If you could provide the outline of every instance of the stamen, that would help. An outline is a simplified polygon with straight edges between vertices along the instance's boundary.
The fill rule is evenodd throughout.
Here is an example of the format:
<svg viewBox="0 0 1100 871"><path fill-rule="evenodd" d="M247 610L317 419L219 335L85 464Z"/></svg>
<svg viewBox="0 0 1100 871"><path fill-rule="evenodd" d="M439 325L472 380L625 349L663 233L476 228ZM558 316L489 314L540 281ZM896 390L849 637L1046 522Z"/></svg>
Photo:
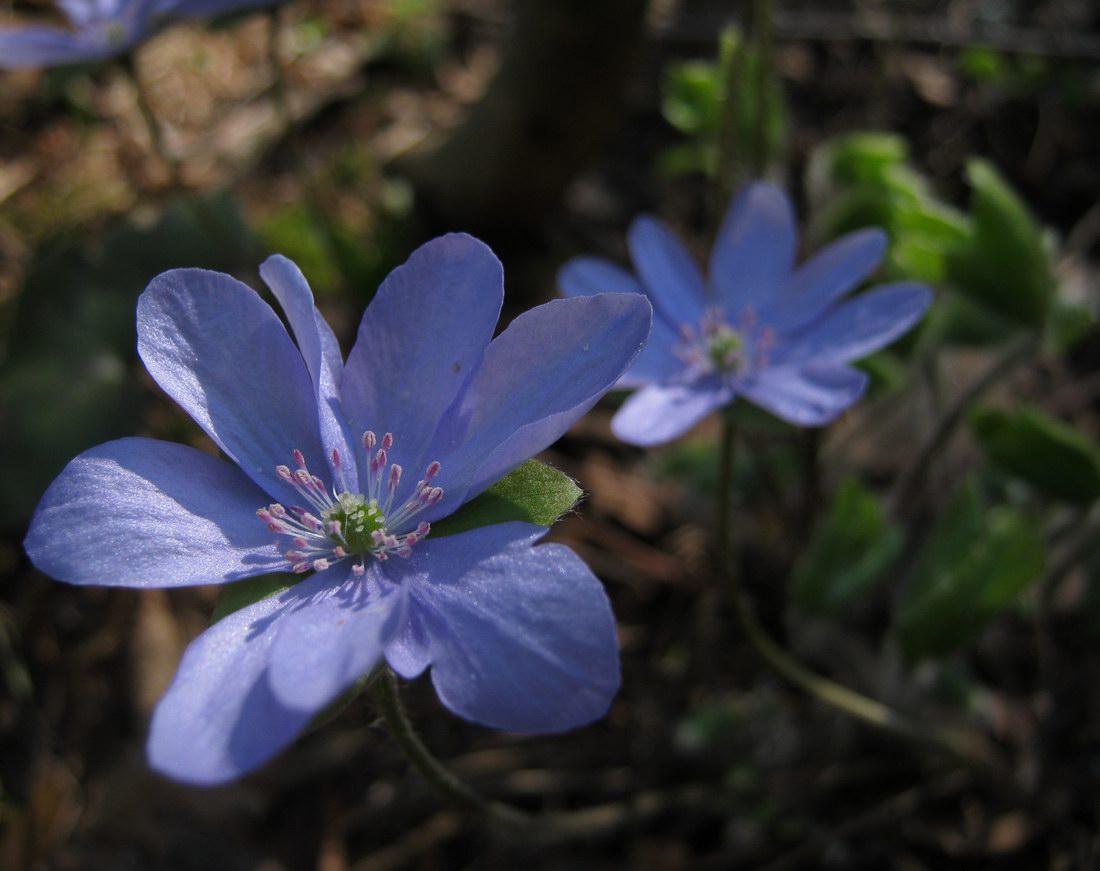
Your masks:
<svg viewBox="0 0 1100 871"><path fill-rule="evenodd" d="M443 488L431 485L442 469L438 461L431 462L405 502L395 511L391 511L399 490L403 473L402 466L387 462L395 438L388 432L379 440L373 431L363 433L362 442L369 459L365 494L326 489L325 480L309 471L302 450L292 450L296 468L283 465L275 467L278 477L295 489L305 503L288 507L278 502L257 510L257 517L276 534L290 536L293 547L283 552L294 572L322 571L349 557L359 559L350 569L355 577L363 577L367 555L383 561L393 556L409 557L414 546L429 534L431 527L425 520L408 529L415 515L443 499ZM343 487L343 459L337 449L331 449L333 475Z"/></svg>

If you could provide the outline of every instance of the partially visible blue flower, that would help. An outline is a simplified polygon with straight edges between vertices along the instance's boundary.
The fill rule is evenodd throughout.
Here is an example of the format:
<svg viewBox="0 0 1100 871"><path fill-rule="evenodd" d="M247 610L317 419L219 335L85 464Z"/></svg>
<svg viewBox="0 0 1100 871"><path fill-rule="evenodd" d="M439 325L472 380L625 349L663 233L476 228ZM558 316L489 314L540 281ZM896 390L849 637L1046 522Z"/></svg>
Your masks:
<svg viewBox="0 0 1100 871"><path fill-rule="evenodd" d="M640 351L649 329L650 305L636 293L554 301L523 314L492 338L504 294L502 268L487 246L466 235L450 235L427 243L385 280L366 312L346 363L297 266L279 255L264 262L260 273L281 306L295 338L254 290L219 272L174 269L153 280L138 303L138 350L149 372L236 465L182 445L138 437L107 443L75 458L42 497L24 545L37 568L66 583L147 587L221 583L276 571L312 573L283 593L243 608L211 626L191 644L152 721L148 750L152 766L176 778L200 784L222 783L257 767L290 742L315 714L382 659L408 679L429 669L441 701L459 716L496 728L551 733L586 723L604 714L620 682L614 620L603 587L574 553L557 543L534 546L547 530L515 521L436 538L430 527L555 440L616 382Z"/></svg>
<svg viewBox="0 0 1100 871"><path fill-rule="evenodd" d="M706 282L689 253L657 219L639 216L629 230L629 246L636 276L601 258L581 257L567 263L559 275L559 286L566 297L584 297L609 291L643 293L654 303L654 325L647 347L617 386L638 389L613 417L612 428L619 439L642 446L656 445L680 436L707 415L742 396L795 425L818 426L828 423L862 396L868 377L848 364L886 345L910 329L923 315L933 298L926 287L908 282L884 285L846 300L842 299L878 267L888 242L882 230L867 229L844 236L795 269L797 240L794 209L783 189L759 181L746 186L732 202L721 226L712 253Z"/></svg>
<svg viewBox="0 0 1100 871"><path fill-rule="evenodd" d="M276 0L57 0L69 23L69 28L39 25L0 28L0 68L16 69L45 67L102 61L124 53L149 37L164 20L170 18L210 17L233 11L269 5Z"/></svg>

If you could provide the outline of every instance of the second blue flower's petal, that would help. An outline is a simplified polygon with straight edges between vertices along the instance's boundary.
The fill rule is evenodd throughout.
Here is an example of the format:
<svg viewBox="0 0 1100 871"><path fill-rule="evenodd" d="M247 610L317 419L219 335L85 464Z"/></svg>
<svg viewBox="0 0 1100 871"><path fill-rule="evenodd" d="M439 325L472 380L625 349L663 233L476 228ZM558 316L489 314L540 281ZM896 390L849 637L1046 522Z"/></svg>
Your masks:
<svg viewBox="0 0 1100 871"><path fill-rule="evenodd" d="M612 419L612 430L617 437L628 443L644 447L658 445L679 437L708 415L729 403L734 397L733 388L720 378L712 377L688 383L652 384L644 387L629 397Z"/></svg>
<svg viewBox="0 0 1100 871"><path fill-rule="evenodd" d="M868 383L868 376L864 373L844 366L824 364L802 368L774 368L764 370L751 380L739 386L739 392L751 401L790 423L801 426L819 426L829 423L861 397Z"/></svg>
<svg viewBox="0 0 1100 871"><path fill-rule="evenodd" d="M789 198L781 188L770 183L758 182L746 186L732 202L716 236L709 267L709 282L716 290L730 317L736 319L746 307L751 307L759 313L772 299L786 280L793 266L797 241L795 215Z"/></svg>
<svg viewBox="0 0 1100 871"><path fill-rule="evenodd" d="M558 273L558 285L563 295L567 297L591 296L603 293L637 293L644 294L644 289L635 276L608 260L596 257L577 257L566 263Z"/></svg>
<svg viewBox="0 0 1100 871"><path fill-rule="evenodd" d="M520 315L489 345L481 365L441 424L432 452L444 466L438 480L446 495L433 516L443 516L558 439L580 417L617 381L641 350L650 328L651 308L645 298L635 294L602 294L580 298L554 300Z"/></svg>
<svg viewBox="0 0 1100 871"><path fill-rule="evenodd" d="M762 317L762 321L780 332L794 330L811 322L821 315L825 309L861 283L878 266L887 249L887 236L881 229L871 228L853 232L830 244L797 269Z"/></svg>
<svg viewBox="0 0 1100 871"><path fill-rule="evenodd" d="M687 324L693 326L699 321L707 304L706 290L700 270L687 250L661 222L649 216L639 216L630 225L628 238L632 262L656 310L662 312L672 326Z"/></svg>
<svg viewBox="0 0 1100 871"><path fill-rule="evenodd" d="M385 580L378 560L370 557L364 577L356 577L346 561L313 576L282 594L287 609L280 618L275 642L271 653L270 684L275 696L289 707L317 712L370 670L381 658L384 644L402 629L405 617L406 590Z"/></svg>
<svg viewBox="0 0 1100 871"><path fill-rule="evenodd" d="M33 518L24 546L36 567L55 578L71 583L144 587L166 587L225 582L291 567L275 546L275 536L255 515L269 497L230 464L183 445L142 438L129 438L100 445L74 458L47 490Z"/></svg>
<svg viewBox="0 0 1100 871"><path fill-rule="evenodd" d="M388 430L396 437L389 459L403 466L411 484L434 457L424 453L443 413L476 366L491 339L503 300L503 273L500 263L487 246L466 234L452 234L430 241L415 251L405 264L388 275L363 317L356 342L349 355L342 384L345 413L356 437L371 429L380 437Z"/></svg>
<svg viewBox="0 0 1100 871"><path fill-rule="evenodd" d="M783 337L770 355L773 365L780 366L816 362L845 363L857 360L885 346L906 332L924 315L932 300L929 288L918 284L900 283L881 286L845 302L802 330Z"/></svg>
<svg viewBox="0 0 1100 871"><path fill-rule="evenodd" d="M300 500L295 491L277 477L276 466L293 463L292 451L300 448L312 470L319 471L326 467L325 453L320 440L314 391L302 357L273 310L251 288L222 273L196 269L179 269L164 273L153 280L138 301L138 350L150 374L251 478L279 500L291 504Z"/></svg>
<svg viewBox="0 0 1100 871"><path fill-rule="evenodd" d="M275 637L275 622L285 605L276 597L266 599L226 616L197 637L186 650L173 682L155 710L146 749L151 767L177 780L204 786L222 784L254 770L288 745L307 724L314 712L283 706L268 686L269 653Z"/></svg>
<svg viewBox="0 0 1100 871"><path fill-rule="evenodd" d="M554 544L531 546L546 530L526 524L508 523L422 543L408 561L387 563L387 573L410 588L410 632L420 633L431 665L432 681L443 704L461 717L498 729L537 733L558 732L581 726L605 714L620 683L615 622L601 584L583 562L568 548Z"/></svg>

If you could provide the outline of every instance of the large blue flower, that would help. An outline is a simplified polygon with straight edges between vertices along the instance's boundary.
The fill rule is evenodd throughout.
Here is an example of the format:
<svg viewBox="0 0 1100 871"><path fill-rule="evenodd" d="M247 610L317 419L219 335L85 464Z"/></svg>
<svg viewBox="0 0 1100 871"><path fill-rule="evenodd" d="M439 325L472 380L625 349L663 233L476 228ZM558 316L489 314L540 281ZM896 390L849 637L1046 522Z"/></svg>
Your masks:
<svg viewBox="0 0 1100 871"><path fill-rule="evenodd" d="M69 23L69 28L39 25L0 28L0 68L35 68L101 61L122 54L149 37L164 18L212 17L232 11L269 5L276 0L58 0L58 4Z"/></svg>
<svg viewBox="0 0 1100 871"><path fill-rule="evenodd" d="M881 286L846 301L841 300L876 268L886 250L886 235L878 229L861 230L834 242L795 270L794 264L797 241L794 211L787 195L775 185L759 182L747 185L733 201L720 228L710 260L708 282L684 248L661 223L650 217L638 217L629 230L629 246L636 276L601 258L581 257L568 262L558 277L563 294L580 298L609 291L645 294L653 303L655 315L649 344L617 386L639 388L613 417L612 428L622 440L646 447L679 437L708 414L742 396L795 425L816 426L828 423L862 396L868 377L848 364L888 344L916 324L932 301L928 288L907 282Z"/></svg>
<svg viewBox="0 0 1100 871"><path fill-rule="evenodd" d="M441 701L456 714L491 727L528 732L564 731L603 715L619 683L614 620L600 582L570 550L557 544L534 545L546 529L525 523L505 523L439 538L429 528L560 436L619 378L643 346L651 309L641 296L620 294L551 302L521 315L493 340L504 291L501 265L485 245L466 235L449 235L426 244L386 279L368 308L346 363L295 264L277 255L264 263L260 273L282 307L295 339L254 291L224 274L199 270L173 270L153 280L138 304L138 349L149 372L237 466L182 445L142 438L123 439L91 449L71 462L43 496L25 541L37 568L67 583L144 587L218 583L275 571L314 572L283 593L237 611L214 624L191 644L153 719L148 750L153 767L181 780L210 784L234 778L267 760L294 737L318 711L382 659L406 679L429 669Z"/></svg>

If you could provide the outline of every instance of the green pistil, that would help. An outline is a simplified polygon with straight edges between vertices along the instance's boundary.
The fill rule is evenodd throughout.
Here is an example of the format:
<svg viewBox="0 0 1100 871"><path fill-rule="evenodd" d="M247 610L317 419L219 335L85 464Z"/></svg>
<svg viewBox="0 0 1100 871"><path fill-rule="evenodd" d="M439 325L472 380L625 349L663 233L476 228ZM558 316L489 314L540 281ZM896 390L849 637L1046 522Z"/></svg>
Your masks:
<svg viewBox="0 0 1100 871"><path fill-rule="evenodd" d="M728 327L721 326L709 338L707 349L713 365L721 371L729 371L736 368L743 346L743 341L739 334Z"/></svg>
<svg viewBox="0 0 1100 871"><path fill-rule="evenodd" d="M326 521L336 521L340 523L344 538L350 553L368 553L376 546L373 536L373 532L386 530L385 517L375 500L367 502L361 498L344 493L340 495L338 506L326 513Z"/></svg>

